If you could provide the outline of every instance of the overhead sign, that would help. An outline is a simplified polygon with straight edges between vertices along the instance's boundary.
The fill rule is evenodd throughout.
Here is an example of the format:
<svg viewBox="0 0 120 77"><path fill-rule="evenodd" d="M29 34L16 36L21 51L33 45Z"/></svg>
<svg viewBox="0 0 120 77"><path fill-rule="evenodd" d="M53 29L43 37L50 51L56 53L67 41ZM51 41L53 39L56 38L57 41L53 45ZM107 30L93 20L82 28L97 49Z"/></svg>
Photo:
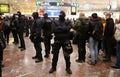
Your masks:
<svg viewBox="0 0 120 77"><path fill-rule="evenodd" d="M10 9L9 11L9 5L7 4L0 4L0 12L5 13L9 13Z"/></svg>
<svg viewBox="0 0 120 77"><path fill-rule="evenodd" d="M49 10L49 9L45 11L48 15L48 17L58 17L60 12L60 10Z"/></svg>
<svg viewBox="0 0 120 77"><path fill-rule="evenodd" d="M71 15L76 15L76 7L71 7Z"/></svg>

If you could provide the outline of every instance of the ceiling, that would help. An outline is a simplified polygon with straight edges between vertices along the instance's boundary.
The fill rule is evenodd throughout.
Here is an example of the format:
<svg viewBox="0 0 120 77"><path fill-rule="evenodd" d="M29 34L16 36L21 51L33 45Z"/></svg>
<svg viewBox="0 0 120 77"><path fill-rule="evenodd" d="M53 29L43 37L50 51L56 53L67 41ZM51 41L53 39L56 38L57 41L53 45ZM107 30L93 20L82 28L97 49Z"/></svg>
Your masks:
<svg viewBox="0 0 120 77"><path fill-rule="evenodd" d="M93 1L89 0L59 0L61 1L69 3L79 3L80 5L80 7L76 9L81 10L87 11L90 10L100 10L100 11L104 10L108 10L109 3L111 6L112 4L112 9L116 11L117 10L118 11L120 7L120 0L91 0ZM9 4L10 6L10 13L14 13L19 10L24 13L31 13L35 11L39 8L41 7L37 7L36 4L36 0L0 0L0 4L1 3ZM50 1L54 1L52 0L37 0L41 2ZM56 1L60 1L58 0L53 0Z"/></svg>

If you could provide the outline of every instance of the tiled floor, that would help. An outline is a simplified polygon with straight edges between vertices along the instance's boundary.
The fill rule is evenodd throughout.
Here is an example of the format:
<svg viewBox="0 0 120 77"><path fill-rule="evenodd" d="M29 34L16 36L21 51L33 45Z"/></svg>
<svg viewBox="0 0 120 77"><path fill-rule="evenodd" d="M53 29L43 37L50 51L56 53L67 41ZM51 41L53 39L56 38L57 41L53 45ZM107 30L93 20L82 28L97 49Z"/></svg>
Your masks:
<svg viewBox="0 0 120 77"><path fill-rule="evenodd" d="M50 54L50 57L48 59L44 58L43 62L38 63L34 63L36 62L31 57L35 55L35 50L32 43L30 41L28 37L25 37L26 49L25 51L20 51L18 48L19 45L16 45L12 44L13 40L13 38L10 38L10 42L6 49L4 51L4 59L3 64L4 62L5 67L2 68L2 77L120 77L120 70L112 69L110 66L114 64L116 58L114 57L112 57L112 62L102 62L101 57L102 54L100 54L98 63L94 66L92 66L86 63L76 63L75 60L77 57L77 46L75 45L73 45L74 51L71 55L71 64L72 74L70 75L66 73L65 68L65 62L63 57L62 50L61 50L58 63L56 72L49 74L49 70L51 66L52 54ZM43 50L42 52L44 57L44 46L42 43ZM88 53L90 51L87 51L87 55ZM88 56L86 60L87 62L88 58Z"/></svg>

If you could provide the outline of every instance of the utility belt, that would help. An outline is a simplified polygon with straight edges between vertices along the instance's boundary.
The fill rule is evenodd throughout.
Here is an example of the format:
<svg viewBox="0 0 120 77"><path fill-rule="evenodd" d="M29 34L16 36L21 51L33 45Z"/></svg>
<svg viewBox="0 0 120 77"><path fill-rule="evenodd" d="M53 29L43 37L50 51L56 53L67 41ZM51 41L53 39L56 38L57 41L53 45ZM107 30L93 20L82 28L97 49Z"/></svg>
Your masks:
<svg viewBox="0 0 120 77"><path fill-rule="evenodd" d="M57 47L55 45L58 44L56 45L61 45L63 49L63 52L69 54L71 54L73 51L72 44L71 46L71 41L69 40L55 40L54 42L54 47Z"/></svg>

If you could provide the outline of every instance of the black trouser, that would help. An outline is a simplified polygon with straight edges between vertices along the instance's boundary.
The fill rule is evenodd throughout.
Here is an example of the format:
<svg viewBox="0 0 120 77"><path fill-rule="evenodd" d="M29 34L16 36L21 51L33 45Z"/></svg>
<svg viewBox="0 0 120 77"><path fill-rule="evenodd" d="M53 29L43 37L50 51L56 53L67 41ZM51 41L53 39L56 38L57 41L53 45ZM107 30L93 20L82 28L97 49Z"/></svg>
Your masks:
<svg viewBox="0 0 120 77"><path fill-rule="evenodd" d="M34 43L34 47L36 51L36 56L38 59L42 59L42 55L41 50L42 52L41 43L37 42L39 43L35 42L37 43Z"/></svg>
<svg viewBox="0 0 120 77"><path fill-rule="evenodd" d="M85 61L86 50L85 46L86 44L86 40L84 39L80 39L79 37L78 44L78 60L82 60Z"/></svg>
<svg viewBox="0 0 120 77"><path fill-rule="evenodd" d="M47 56L50 52L51 46L51 38L44 37L44 43L45 49L45 53Z"/></svg>
<svg viewBox="0 0 120 77"><path fill-rule="evenodd" d="M3 60L3 50L1 44L0 46L0 62L4 61Z"/></svg>
<svg viewBox="0 0 120 77"><path fill-rule="evenodd" d="M2 67L0 65L0 77L2 77Z"/></svg>
<svg viewBox="0 0 120 77"><path fill-rule="evenodd" d="M27 26L26 31L25 33L27 34L24 36L29 36L29 28Z"/></svg>
<svg viewBox="0 0 120 77"><path fill-rule="evenodd" d="M12 32L14 40L15 43L19 43L18 39L17 30L16 29L12 29Z"/></svg>
<svg viewBox="0 0 120 77"><path fill-rule="evenodd" d="M3 50L1 44L0 46L0 77L2 77L2 67L1 67L3 59Z"/></svg>
<svg viewBox="0 0 120 77"><path fill-rule="evenodd" d="M9 41L10 29L8 29L4 31L4 34L8 44L9 42Z"/></svg>
<svg viewBox="0 0 120 77"><path fill-rule="evenodd" d="M62 46L62 48L64 53L66 44L65 42L67 42L67 40L62 41L64 40L55 40L54 43L53 56L52 63L52 67L55 68L56 68L59 55L59 51ZM70 60L70 56L68 56L64 55L64 57L66 64L66 68L70 68L70 64L71 64ZM70 43L69 41L68 43Z"/></svg>
<svg viewBox="0 0 120 77"><path fill-rule="evenodd" d="M23 35L23 31L19 32L18 33L20 41L20 46L21 48L25 48L25 43Z"/></svg>
<svg viewBox="0 0 120 77"><path fill-rule="evenodd" d="M105 57L109 59L111 58L111 54L113 46L112 48L112 41L113 41L111 37L109 38L105 38Z"/></svg>

